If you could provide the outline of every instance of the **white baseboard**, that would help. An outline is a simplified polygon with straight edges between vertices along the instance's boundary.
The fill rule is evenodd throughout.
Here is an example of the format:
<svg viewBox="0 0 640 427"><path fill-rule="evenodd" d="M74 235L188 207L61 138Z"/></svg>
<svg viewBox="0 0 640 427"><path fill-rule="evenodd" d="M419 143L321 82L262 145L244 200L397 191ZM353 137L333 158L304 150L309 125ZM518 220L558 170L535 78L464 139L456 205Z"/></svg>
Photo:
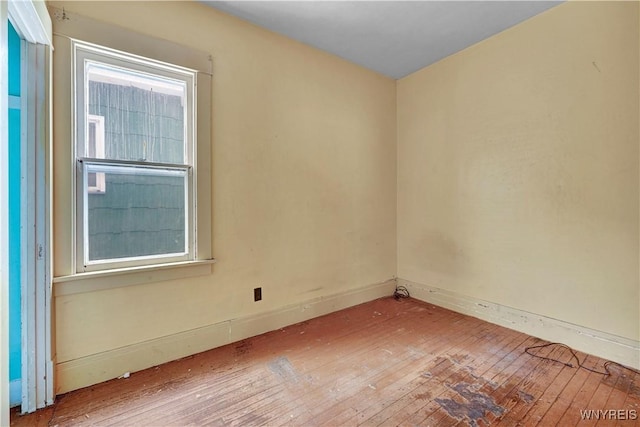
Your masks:
<svg viewBox="0 0 640 427"><path fill-rule="evenodd" d="M254 336L382 297L392 295L396 285L396 279L390 279L384 282L314 299L288 306L269 312L232 319L197 329L159 338L61 363L56 365L56 394L60 394L119 377L128 372L138 371Z"/></svg>
<svg viewBox="0 0 640 427"><path fill-rule="evenodd" d="M10 381L9 386L9 403L11 408L21 405L22 399L22 384L21 379Z"/></svg>
<svg viewBox="0 0 640 427"><path fill-rule="evenodd" d="M420 300L512 329L549 341L562 343L577 350L609 360L614 361L633 368L640 369L640 342L555 319L463 295L399 278L397 282L408 289L411 296Z"/></svg>

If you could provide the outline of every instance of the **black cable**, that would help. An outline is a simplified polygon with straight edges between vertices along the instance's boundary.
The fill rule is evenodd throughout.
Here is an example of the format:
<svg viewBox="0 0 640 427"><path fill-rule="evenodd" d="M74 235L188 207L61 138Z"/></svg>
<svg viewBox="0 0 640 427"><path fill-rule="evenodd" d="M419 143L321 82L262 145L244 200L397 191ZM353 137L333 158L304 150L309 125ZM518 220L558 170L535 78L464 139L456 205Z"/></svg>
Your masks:
<svg viewBox="0 0 640 427"><path fill-rule="evenodd" d="M393 297L397 300L399 300L403 298L409 298L410 296L409 292L405 286L397 286L394 292Z"/></svg>
<svg viewBox="0 0 640 427"><path fill-rule="evenodd" d="M628 367L616 362L610 361L606 361L603 365L605 372L601 371L584 366L584 360L580 361L575 351L571 348L561 343L552 342L545 344L527 347L524 350L524 352L534 357L540 358L544 360L560 363L568 367L575 368L581 368L591 372L610 377L611 373L608 366L614 365L640 375L640 371ZM573 358L576 362L576 366L568 362L563 362L557 359L552 358L532 353L528 350L543 348L550 346L560 346L569 350Z"/></svg>

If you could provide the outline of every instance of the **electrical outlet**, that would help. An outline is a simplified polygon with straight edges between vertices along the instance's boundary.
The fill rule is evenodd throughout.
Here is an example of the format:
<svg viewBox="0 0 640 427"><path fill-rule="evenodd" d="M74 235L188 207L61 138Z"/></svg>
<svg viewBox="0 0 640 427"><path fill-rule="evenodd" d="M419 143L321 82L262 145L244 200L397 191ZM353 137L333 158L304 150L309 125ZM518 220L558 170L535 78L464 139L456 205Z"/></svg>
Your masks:
<svg viewBox="0 0 640 427"><path fill-rule="evenodd" d="M255 302L262 300L262 288L260 287L256 288L254 288L254 301L257 301Z"/></svg>

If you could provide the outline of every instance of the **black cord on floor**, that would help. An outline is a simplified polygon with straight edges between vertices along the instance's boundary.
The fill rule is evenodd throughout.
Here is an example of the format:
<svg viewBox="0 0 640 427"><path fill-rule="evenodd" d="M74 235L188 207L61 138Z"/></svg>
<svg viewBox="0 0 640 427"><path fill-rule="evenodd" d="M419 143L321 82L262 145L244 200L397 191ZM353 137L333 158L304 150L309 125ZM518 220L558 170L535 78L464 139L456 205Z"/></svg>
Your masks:
<svg viewBox="0 0 640 427"><path fill-rule="evenodd" d="M409 298L410 296L409 292L405 286L397 286L395 290L393 295L396 300L399 300L403 298Z"/></svg>
<svg viewBox="0 0 640 427"><path fill-rule="evenodd" d="M601 371L584 366L584 361L580 361L575 351L571 348L561 343L552 342L545 344L527 347L524 350L524 352L534 357L559 363L572 368L581 368L591 372L607 376L611 375L609 368L610 365L614 365L634 373L640 375L640 371L625 366L616 362L610 361L606 361L603 366L605 371ZM559 346L568 349L576 363L575 367L572 363L559 361L561 360L535 354L530 352L530 350L544 348L550 346Z"/></svg>

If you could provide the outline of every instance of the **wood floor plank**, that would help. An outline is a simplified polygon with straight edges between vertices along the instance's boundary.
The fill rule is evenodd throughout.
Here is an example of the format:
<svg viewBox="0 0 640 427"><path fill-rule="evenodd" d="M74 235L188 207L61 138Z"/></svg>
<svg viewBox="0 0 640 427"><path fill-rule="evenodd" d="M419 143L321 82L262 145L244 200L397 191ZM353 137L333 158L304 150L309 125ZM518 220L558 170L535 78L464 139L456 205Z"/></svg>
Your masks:
<svg viewBox="0 0 640 427"><path fill-rule="evenodd" d="M460 390L464 393L473 392L480 389L484 385L489 385L489 389L497 389L500 385L496 383L491 376L492 368L505 358L509 354L514 353L521 354L524 342L529 338L523 334L519 334L517 340L511 342L509 346L502 351L497 353L497 357L494 359L490 357L485 358L485 360L479 367L460 379L456 384L449 384L448 389L438 396L432 398L444 403L448 399L458 398L459 393L454 394L452 391L458 387L463 386ZM424 411L421 424L426 425L438 425L451 423L451 416L439 403L439 407L433 407L431 412ZM471 394L470 398L481 398L484 402L485 396L488 397L491 395ZM482 413L480 418L485 419Z"/></svg>
<svg viewBox="0 0 640 427"><path fill-rule="evenodd" d="M623 411L620 418L632 418L634 414L626 412L624 407L624 403L632 385L630 378L633 374L633 372L621 367L612 364L607 371L611 374L603 378L603 382L609 385L612 389L610 394L604 406L607 409L619 410ZM603 420L599 420L595 425L602 427L609 423ZM636 417L640 414L636 413ZM622 421L627 421L623 419Z"/></svg>
<svg viewBox="0 0 640 427"><path fill-rule="evenodd" d="M379 388L386 388L386 384L399 373L402 374L404 369L411 365L412 370L419 369L414 358L429 357L425 352L420 356L416 355L421 351L415 348L410 348L404 356L399 349L392 346L388 346L391 350L385 348L383 352L378 354L378 365L369 357L365 356L366 363L356 360L352 361L351 373L345 378L341 376L338 380L321 385L316 396L318 404L304 417L294 419L296 425L303 425L311 420L320 421L348 407L349 396L358 396L362 389L373 392ZM430 342L433 349L439 341L431 339ZM355 368L359 363L363 365L364 370ZM396 335L395 340L401 338ZM288 424L284 419L283 424Z"/></svg>
<svg viewBox="0 0 640 427"><path fill-rule="evenodd" d="M401 359L390 359L391 365L386 371L391 370L393 375L403 371L404 367L410 364L412 373L418 372L418 377L423 367L415 363L416 351L424 355L421 359L427 363L451 347L452 343L459 337L464 338L469 338L470 326L475 323L464 318L460 318L454 321L455 325L445 335L446 328L432 327L428 336L421 339L411 338L406 344L412 344L413 350L408 351L403 364ZM333 397L335 403L330 407L330 411L317 411L316 419L321 422L338 423L340 417L350 418L359 409L353 408L354 396L357 401L361 396L360 391L371 394L382 384L375 384L380 381L384 381L384 378L372 378L362 375L359 381L355 382L349 387L341 387L339 394ZM306 420L297 420L303 424ZM400 349L396 349L396 353L400 353ZM380 374L384 369L376 371Z"/></svg>
<svg viewBox="0 0 640 427"><path fill-rule="evenodd" d="M412 412L407 409L407 405L415 401L415 408L420 408L420 400L424 401L428 399L434 399L433 391L422 393L417 392L416 389L420 385L416 380L414 388L407 387L404 391L402 395L393 395L388 398L396 400L391 404L387 405L365 421L365 424L372 425L390 425L394 423L392 417L397 414ZM464 368L469 371L469 375L476 380L480 380L488 367L505 357L512 349L514 343L517 345L527 338L523 335L513 331L508 331L504 336L503 340L491 345L491 349L486 349L487 356L479 366L475 367L467 364Z"/></svg>
<svg viewBox="0 0 640 427"><path fill-rule="evenodd" d="M402 394L396 397L396 401L384 408L372 406L360 414L358 418L366 425L390 425L400 422L407 414L418 410L425 405L427 401L435 397L438 389L443 383L471 371L481 363L481 358L477 358L473 353L461 352L460 348L473 348L479 344L485 344L491 341L491 338L500 327L495 327L478 330L469 338L463 341L459 341L455 347L440 354L439 358L446 360L448 367L447 371L431 370L429 365L423 368L426 378L418 377L404 390Z"/></svg>
<svg viewBox="0 0 640 427"><path fill-rule="evenodd" d="M343 393L355 379L363 378L372 363L370 356L372 351L383 357L389 356L386 348L380 348L379 344L372 340L366 335L361 336L363 343L358 347L358 351L348 354L338 352L338 356L329 352L326 356L335 360L327 370L325 360L318 367L312 363L324 358L316 356L310 363L302 364L297 364L298 358L296 354L288 354L287 362L289 362L292 370L294 369L308 380L287 385L292 386L299 385L308 385L307 390L303 389L296 390L296 396L303 400L309 398L305 395L308 391L315 393L314 400L317 404L314 406L324 408L339 396L338 392ZM395 327L391 327L392 333L386 336L380 335L382 341L389 342L394 339L398 339L402 335L412 336L412 330L400 330ZM286 424L293 422L300 423L305 421L299 420L292 420L289 416L286 420ZM315 391L324 389L331 392L327 395L320 394ZM313 414L309 411L310 418L315 419L319 414ZM336 347L336 341L330 340L333 346Z"/></svg>
<svg viewBox="0 0 640 427"><path fill-rule="evenodd" d="M527 413L518 420L521 425L538 425L548 411L562 394L579 370L577 367L572 367L560 365L560 371L556 378L551 382L546 382L546 388L539 398L535 399L531 407Z"/></svg>
<svg viewBox="0 0 640 427"><path fill-rule="evenodd" d="M303 425L311 419L316 420L318 416L324 412L320 408L329 409L331 413L336 411L336 405L343 406L345 396L354 393L354 388L362 386L363 382L367 381L367 388L370 383L368 377L373 361L366 352L356 359L349 361L350 366L347 370L348 374L336 377L333 381L329 375L325 381L319 385L318 392L314 397L318 401L306 417L293 419L294 423L298 425ZM420 335L412 325L397 331L385 341L385 347L375 344L376 340L371 348L381 360L394 360L394 352L399 352L394 347L392 351L386 347L402 338L409 339L413 336L413 344L421 341ZM433 321L436 326L426 338L434 345L442 339L443 334L439 334L438 318L431 317L432 312L428 312L428 321ZM446 323L450 320L457 321L464 318L446 313L446 318L441 319ZM284 424L288 424L287 420L283 420ZM427 356L424 352L421 356ZM410 349L409 353L415 352Z"/></svg>
<svg viewBox="0 0 640 427"><path fill-rule="evenodd" d="M553 427L559 425L559 421L564 415L570 406L575 397L578 393L589 375L589 371L575 368L577 373L565 384L561 393L556 398L538 423L538 426L543 427ZM584 355L577 354L583 361ZM560 387L563 385L559 383L555 387Z"/></svg>
<svg viewBox="0 0 640 427"><path fill-rule="evenodd" d="M345 402L349 407L349 409L341 412L332 418L328 419L326 423L338 425L346 424L350 425L357 424L368 424L367 419L374 413L379 411L384 408L379 404L384 396L393 395L394 388L400 386L408 380L407 376L402 374L405 369L405 364L398 364L390 368L393 370L393 376L386 375L384 378L374 379L370 382L377 386L371 391L365 390L372 397L368 399L360 399L360 395L353 395ZM435 360L436 364L438 358L443 359L454 360L455 357L462 358L461 356L456 354L460 346L470 341L473 342L482 338L491 327L474 329L460 335L458 337L453 344L445 341ZM431 363L428 359L419 365L409 359L405 359L413 370L413 377L416 380L415 387L425 383L424 376L429 370ZM378 391L379 388L384 391Z"/></svg>
<svg viewBox="0 0 640 427"><path fill-rule="evenodd" d="M451 423L461 419L467 419L469 423L487 419L490 415L491 410L499 410L496 416L502 414L505 397L525 379L530 371L534 370L537 365L531 363L522 353L522 348L517 349L518 358L507 367L492 377L487 375L487 381L482 383L475 390L470 388L468 383L461 379L447 387L442 395L428 403L425 409L420 413L415 413L409 421L418 424L425 422L425 416L430 417L437 412ZM510 371L514 372L503 379L500 375Z"/></svg>
<svg viewBox="0 0 640 427"><path fill-rule="evenodd" d="M555 382L565 366L559 363L543 360L519 386L516 392L510 394L509 404L504 404L505 413L498 417L499 421L496 425L504 425L506 426L515 425L519 422L524 422L527 415L535 405L543 399L544 394L549 386ZM556 352L550 353L552 357L558 360L563 360L568 356L569 352L566 348L558 348ZM531 424L536 424L536 422L531 421Z"/></svg>
<svg viewBox="0 0 640 427"><path fill-rule="evenodd" d="M621 409L629 411L634 415L636 419L636 425L640 425L640 373L635 373L629 372L629 378L630 384L624 404ZM620 421L615 425L620 426L629 425L628 421Z"/></svg>
<svg viewBox="0 0 640 427"><path fill-rule="evenodd" d="M50 426L50 421L56 408L52 406L40 410L32 414L25 416L20 415L20 408L13 408L10 413L11 427L46 427Z"/></svg>
<svg viewBox="0 0 640 427"><path fill-rule="evenodd" d="M490 367L484 375L484 381L478 388L477 392L491 397L498 405L502 405L506 395L516 386L529 371L534 369L536 365L523 351L524 347L541 342L537 338L530 337L519 347L514 349L504 358L494 365ZM458 416L462 425L470 423L469 417L462 417ZM456 421L450 417L444 417L445 421L454 422ZM442 416L447 411L439 411ZM529 369L525 371L523 367ZM485 416L487 414L480 414Z"/></svg>
<svg viewBox="0 0 640 427"><path fill-rule="evenodd" d="M587 371L588 375L577 394L576 394L565 412L558 422L558 425L570 426L574 426L580 422L581 418L581 411L592 409L602 409L600 408L589 408L588 405L599 385L602 379L600 374ZM588 366L593 366L598 359L592 356L588 356L584 362L588 364Z"/></svg>
<svg viewBox="0 0 640 427"><path fill-rule="evenodd" d="M424 425L445 426L490 425L556 426L575 425L580 422L580 411L592 405L640 411L640 375L630 371L606 377L537 358L523 352L525 347L546 342L518 332L412 299L383 298L136 373L125 379L114 380L59 396L54 406L22 417L12 410L11 426L203 426L373 426ZM570 356L567 349L550 346L541 354L563 360ZM588 355L588 366L602 366L604 360ZM626 420L620 426L639 425L635 420ZM616 425L600 421L597 426Z"/></svg>
<svg viewBox="0 0 640 427"><path fill-rule="evenodd" d="M600 413L602 414L606 413L607 419L603 420L581 419L574 425L579 426L593 426L598 421L603 421L607 424L612 425L616 425L616 420L612 423L608 414L609 409L614 409L606 407L606 403L610 395L613 388L610 384L607 384L606 379L603 375L597 374L595 375L599 375L599 383L598 385L586 406L585 409L591 409L605 411Z"/></svg>
<svg viewBox="0 0 640 427"><path fill-rule="evenodd" d="M437 403L433 399L438 397L431 396L426 402L411 403L410 410L405 410L401 413L395 415L384 423L386 425L391 425L399 423L407 424L416 423L421 423L426 413L431 413L430 410L437 407ZM510 353L498 362L497 366L508 366L517 359L520 352L519 348L515 355ZM429 389L426 393L432 394L433 390ZM447 423L455 422L448 418ZM440 390L443 390L442 386L438 386ZM490 376L487 377L485 372L485 378L490 378Z"/></svg>

